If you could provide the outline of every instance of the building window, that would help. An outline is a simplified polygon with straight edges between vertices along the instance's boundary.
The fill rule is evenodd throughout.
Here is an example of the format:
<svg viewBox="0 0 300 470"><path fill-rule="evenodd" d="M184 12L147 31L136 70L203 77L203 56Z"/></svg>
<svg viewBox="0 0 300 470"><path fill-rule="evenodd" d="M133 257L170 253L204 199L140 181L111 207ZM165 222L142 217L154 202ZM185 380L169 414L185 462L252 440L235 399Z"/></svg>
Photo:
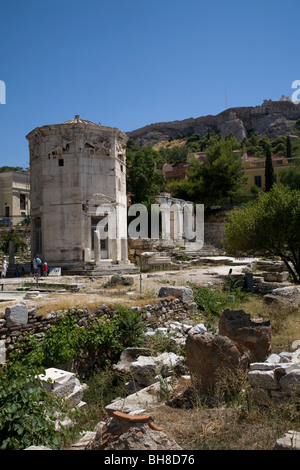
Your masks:
<svg viewBox="0 0 300 470"><path fill-rule="evenodd" d="M254 183L257 187L261 188L262 186L262 180L261 176L255 176L254 179Z"/></svg>
<svg viewBox="0 0 300 470"><path fill-rule="evenodd" d="M58 162L59 167L60 166L64 166L64 159L59 159Z"/></svg>
<svg viewBox="0 0 300 470"><path fill-rule="evenodd" d="M21 210L25 211L26 209L26 195L24 194L20 194L20 210L23 211Z"/></svg>

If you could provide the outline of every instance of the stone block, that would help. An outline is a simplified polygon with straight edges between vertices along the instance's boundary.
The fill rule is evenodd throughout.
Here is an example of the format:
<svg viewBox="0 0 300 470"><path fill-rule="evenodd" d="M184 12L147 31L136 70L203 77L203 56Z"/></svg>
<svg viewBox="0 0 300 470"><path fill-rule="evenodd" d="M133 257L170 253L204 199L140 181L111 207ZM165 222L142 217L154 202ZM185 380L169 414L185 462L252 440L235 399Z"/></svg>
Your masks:
<svg viewBox="0 0 300 470"><path fill-rule="evenodd" d="M269 321L260 323L251 320L250 315L245 313L243 310L237 310L225 309L222 314L219 321L219 333L224 336L226 336L235 342L242 351L244 351L246 347L250 354L250 362L260 362L264 361L271 351L271 327Z"/></svg>
<svg viewBox="0 0 300 470"><path fill-rule="evenodd" d="M149 386L154 380L155 376L159 373L159 369L157 363L153 357L149 356L139 356L136 361L132 362L130 366L130 372L133 378L139 385L144 386Z"/></svg>
<svg viewBox="0 0 300 470"><path fill-rule="evenodd" d="M282 377L279 382L282 390L285 394L292 395L299 395L300 393L300 369L293 369L293 370L289 372Z"/></svg>
<svg viewBox="0 0 300 470"><path fill-rule="evenodd" d="M4 364L6 361L6 351L5 340L0 340L0 364Z"/></svg>
<svg viewBox="0 0 300 470"><path fill-rule="evenodd" d="M11 306L5 309L5 313L6 325L8 328L22 325L28 323L28 308L26 304L22 302L19 303Z"/></svg>
<svg viewBox="0 0 300 470"><path fill-rule="evenodd" d="M300 305L300 288L289 286L287 287L279 288L273 290L272 295L276 296L276 297L285 302L289 305L297 307Z"/></svg>
<svg viewBox="0 0 300 470"><path fill-rule="evenodd" d="M289 430L283 437L278 439L276 442L274 446L274 450L300 450L300 433L296 431Z"/></svg>
<svg viewBox="0 0 300 470"><path fill-rule="evenodd" d="M223 371L229 371L233 372L246 367L246 363L247 357L243 356L231 339L225 336L214 336L209 333L198 333L192 328L188 334L185 347L186 359L186 363L192 378L192 382L200 394L209 394L213 392L218 382Z"/></svg>
<svg viewBox="0 0 300 470"><path fill-rule="evenodd" d="M279 389L279 385L275 378L274 371L275 370L253 370L248 373L248 377L249 381L252 386L270 390L274 390Z"/></svg>
<svg viewBox="0 0 300 470"><path fill-rule="evenodd" d="M130 370L131 363L137 360L138 357L141 356L151 355L151 351L149 348L133 347L129 347L131 348L126 348L121 354L120 359L117 364L115 364L111 367L116 371L125 373L129 374ZM155 334L154 331L153 334Z"/></svg>
<svg viewBox="0 0 300 470"><path fill-rule="evenodd" d="M144 409L154 406L159 402L159 392L161 388L161 383L158 381L145 388L123 398L119 398L115 399L112 403L106 406L105 409L110 417L113 413L113 412L118 410L126 413L130 413L137 410ZM166 379L167 382L170 379Z"/></svg>
<svg viewBox="0 0 300 470"><path fill-rule="evenodd" d="M274 370L276 366L277 365L265 362L256 362L250 364L250 370L259 370L263 371L270 370Z"/></svg>
<svg viewBox="0 0 300 470"><path fill-rule="evenodd" d="M284 282L288 280L289 276L289 272L285 271L281 273L278 273L277 280L277 282Z"/></svg>
<svg viewBox="0 0 300 470"><path fill-rule="evenodd" d="M262 274L264 281L269 282L279 282L277 281L278 277L278 273L276 272L264 272L266 273L262 273Z"/></svg>
<svg viewBox="0 0 300 470"><path fill-rule="evenodd" d="M49 368L45 370L45 375L40 375L39 378L45 382L45 388L48 392L52 392L56 394L61 397L67 397L73 393L75 389L75 387L79 385L79 382L74 373L54 368Z"/></svg>
<svg viewBox="0 0 300 470"><path fill-rule="evenodd" d="M159 292L158 297L165 297L172 296L180 299L184 302L193 302L194 298L192 289L184 286L165 286L161 287Z"/></svg>

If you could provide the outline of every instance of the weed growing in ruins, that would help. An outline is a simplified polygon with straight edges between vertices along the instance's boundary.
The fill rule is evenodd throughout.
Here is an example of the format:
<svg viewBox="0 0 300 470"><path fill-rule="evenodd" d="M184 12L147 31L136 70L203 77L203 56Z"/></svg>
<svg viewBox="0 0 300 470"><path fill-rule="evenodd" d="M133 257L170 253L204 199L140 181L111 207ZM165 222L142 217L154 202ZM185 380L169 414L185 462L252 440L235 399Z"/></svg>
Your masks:
<svg viewBox="0 0 300 470"><path fill-rule="evenodd" d="M213 319L218 318L224 309L228 306L229 302L227 296L228 295L214 287L197 287L191 284L189 286L193 289L194 295L194 299L196 303L199 310L205 314L208 318Z"/></svg>
<svg viewBox="0 0 300 470"><path fill-rule="evenodd" d="M84 393L84 400L87 404L88 408L79 418L79 424L85 427L83 420L87 421L89 426L95 426L99 421L99 416L106 415L105 407L118 397L122 397L127 395L126 382L129 378L124 375L119 374L109 366L102 369L97 369L91 377L86 381L87 385L87 388Z"/></svg>
<svg viewBox="0 0 300 470"><path fill-rule="evenodd" d="M116 305L116 311L113 318L116 328L118 332L118 337L123 347L132 346L139 346L143 341L143 334L146 328L146 324L142 319L141 312L138 310L132 310L131 308L120 305Z"/></svg>
<svg viewBox="0 0 300 470"><path fill-rule="evenodd" d="M174 334L172 333L163 334L157 331L154 335L147 337L145 341L144 346L150 349L152 355L158 355L164 352L172 352L179 355L182 355L182 349L174 340Z"/></svg>

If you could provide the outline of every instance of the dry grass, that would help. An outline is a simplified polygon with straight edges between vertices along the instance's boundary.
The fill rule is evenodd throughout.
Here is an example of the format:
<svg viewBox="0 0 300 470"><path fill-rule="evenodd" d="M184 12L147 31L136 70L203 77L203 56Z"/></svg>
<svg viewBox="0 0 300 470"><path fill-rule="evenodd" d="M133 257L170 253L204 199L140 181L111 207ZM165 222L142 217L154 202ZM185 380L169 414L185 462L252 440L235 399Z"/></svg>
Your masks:
<svg viewBox="0 0 300 470"><path fill-rule="evenodd" d="M290 351L293 342L300 339L300 308L296 309L292 309L288 308L286 309L282 308L280 309L265 309L264 313L270 320L272 328L272 348L273 352L280 352L284 350Z"/></svg>
<svg viewBox="0 0 300 470"><path fill-rule="evenodd" d="M138 294L126 297L123 293L118 292L106 291L104 295L92 294L69 293L59 294L52 294L43 299L43 297L31 302L31 305L37 309L39 315L45 316L52 311L67 310L74 307L81 308L86 307L93 314L100 306L102 304L110 305L120 303L125 306L131 307L132 306L139 306L141 307L153 302L157 301L157 298L147 295L140 297Z"/></svg>
<svg viewBox="0 0 300 470"><path fill-rule="evenodd" d="M155 150L159 150L161 148L169 148L180 147L185 145L187 140L188 139L184 138L182 139L174 139L170 141L169 140L163 141L158 142L158 143L153 145L153 149Z"/></svg>
<svg viewBox="0 0 300 470"><path fill-rule="evenodd" d="M283 436L288 429L300 430L300 420L299 411L295 404L288 403L284 404L271 403L270 407L262 407L257 404L249 390L244 390L239 392L237 399L225 402L221 401L218 406L210 407L201 404L200 400L194 400L194 405L191 409L179 408L173 408L164 404L157 407L151 413L157 425L163 427L167 434L172 438L185 450L271 450L278 438ZM184 393L184 385L180 383L177 393ZM186 382L186 392L190 391L190 385ZM195 398L195 391L191 393Z"/></svg>

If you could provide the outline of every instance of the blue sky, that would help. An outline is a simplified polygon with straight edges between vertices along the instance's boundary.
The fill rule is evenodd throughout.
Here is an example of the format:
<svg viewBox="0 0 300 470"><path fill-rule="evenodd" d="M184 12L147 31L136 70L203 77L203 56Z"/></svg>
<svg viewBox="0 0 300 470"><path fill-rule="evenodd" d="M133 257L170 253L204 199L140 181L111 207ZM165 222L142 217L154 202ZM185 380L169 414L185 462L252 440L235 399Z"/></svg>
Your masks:
<svg viewBox="0 0 300 470"><path fill-rule="evenodd" d="M228 107L261 105L264 99L278 100L282 94L292 97L291 83L300 78L299 39L300 0L184 0L105 0L0 0L0 40L1 48L0 79L6 84L6 104L0 104L0 166L6 165L27 167L29 163L28 143L24 136L38 126L63 122L79 114L83 118L127 132L151 123L217 114Z"/></svg>

